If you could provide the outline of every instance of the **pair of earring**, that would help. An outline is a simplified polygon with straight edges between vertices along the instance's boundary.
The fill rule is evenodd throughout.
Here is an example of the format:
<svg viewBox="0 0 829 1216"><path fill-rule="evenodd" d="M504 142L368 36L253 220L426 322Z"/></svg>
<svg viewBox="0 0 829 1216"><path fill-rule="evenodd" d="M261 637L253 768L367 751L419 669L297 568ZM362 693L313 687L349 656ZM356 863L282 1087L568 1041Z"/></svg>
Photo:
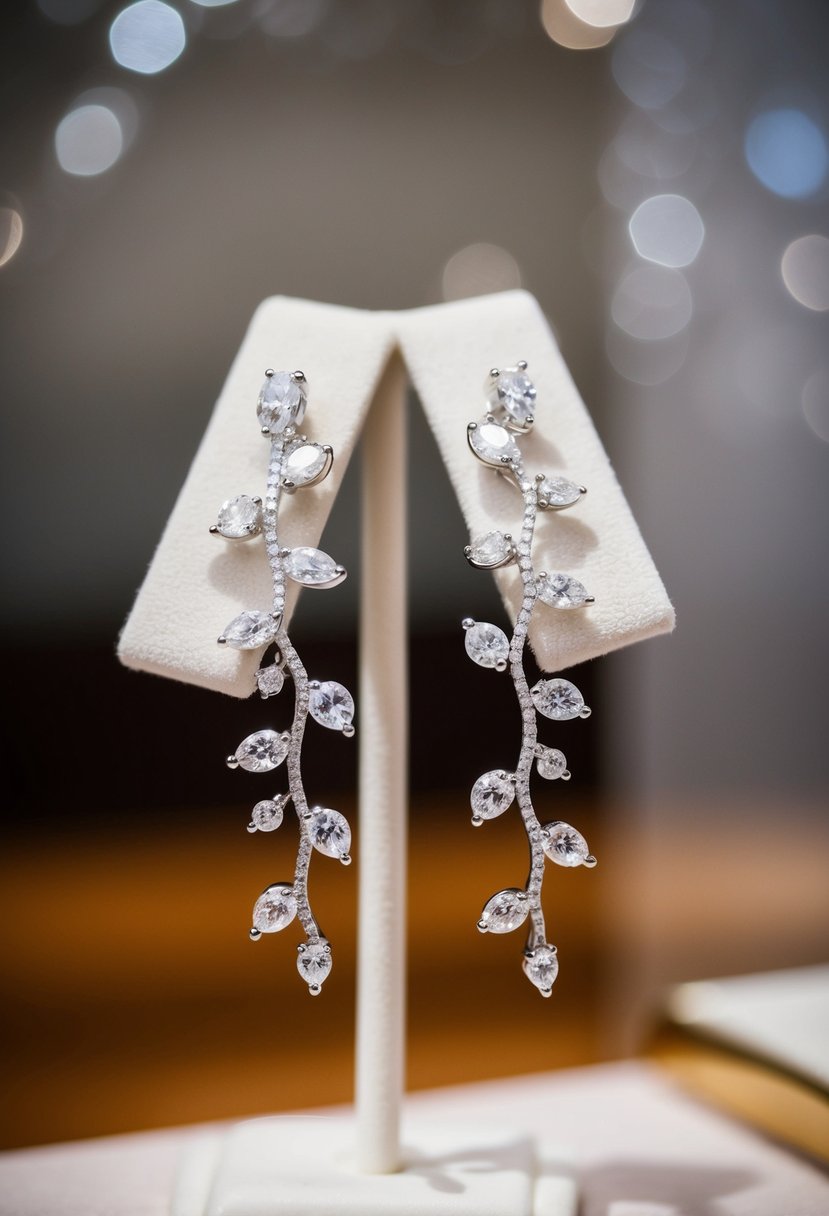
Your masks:
<svg viewBox="0 0 829 1216"><path fill-rule="evenodd" d="M240 495L225 501L210 532L238 544L262 535L272 578L272 602L269 610L246 610L233 619L218 638L219 644L242 650L267 648L256 678L259 692L266 699L280 692L287 676L294 684L294 713L290 730L262 729L247 736L227 759L228 766L266 774L285 764L289 791L255 803L247 830L271 832L279 827L291 802L299 823L299 842L293 880L270 884L254 903L251 939L280 931L297 918L306 936L298 948L297 968L312 995L318 995L332 968L331 947L312 912L308 891L309 865L314 850L349 865L351 834L346 817L332 808L308 805L301 769L301 749L308 718L348 737L353 736L354 701L348 690L337 682L311 680L283 625L286 579L310 588L334 588L346 578L346 569L318 548L283 546L278 530L281 496L320 483L332 467L333 451L299 433L307 406L308 388L304 373L267 370L256 410L262 433L271 443L265 497ZM477 925L482 932L506 933L531 920L523 961L524 972L543 996L549 996L558 970L556 947L548 943L540 897L546 857L562 866L596 865L580 832L559 821L542 824L534 811L529 786L533 763L542 778L569 780L564 754L538 742L537 713L556 722L591 714L576 686L563 679L544 679L529 689L522 657L531 616L537 599L556 609L577 609L594 602L581 583L564 573L534 572L531 551L538 511L559 511L575 505L587 490L561 476L528 475L517 440L533 428L536 394L524 361L512 368L490 370L486 385L489 409L482 421L468 424L468 445L479 460L509 477L523 496L523 516L517 544L508 532L494 531L474 540L464 551L472 567L489 570L517 564L524 593L511 640L497 625L464 619L466 653L480 666L511 672L522 715L522 741L515 771L495 769L478 778L471 791L472 822L476 827L518 803L530 849L530 872L524 888L506 888L488 899Z"/></svg>

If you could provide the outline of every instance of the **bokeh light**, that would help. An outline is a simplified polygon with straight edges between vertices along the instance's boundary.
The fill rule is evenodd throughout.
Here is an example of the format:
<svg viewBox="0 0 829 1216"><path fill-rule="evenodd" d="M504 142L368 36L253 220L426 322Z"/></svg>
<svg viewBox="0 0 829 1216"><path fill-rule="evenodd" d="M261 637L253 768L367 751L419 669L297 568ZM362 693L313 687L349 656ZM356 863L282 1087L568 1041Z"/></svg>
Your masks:
<svg viewBox="0 0 829 1216"><path fill-rule="evenodd" d="M479 242L460 249L448 259L443 271L442 280L443 296L445 300L454 300L521 287L521 273L517 261L508 251L494 244Z"/></svg>
<svg viewBox="0 0 829 1216"><path fill-rule="evenodd" d="M819 234L809 234L792 241L785 250L781 262L781 271L784 283L793 298L805 307L815 311L826 311L829 307L829 238Z"/></svg>
<svg viewBox="0 0 829 1216"><path fill-rule="evenodd" d="M0 267L6 265L16 254L21 244L23 236L23 221L20 212L10 207L0 207Z"/></svg>
<svg viewBox="0 0 829 1216"><path fill-rule="evenodd" d="M829 443L829 369L823 368L813 374L807 381L803 389L801 401L804 416L809 426L815 435L822 440Z"/></svg>
<svg viewBox="0 0 829 1216"><path fill-rule="evenodd" d="M112 53L118 65L142 74L156 74L171 65L183 52L186 42L185 26L177 11L160 0L139 0L118 13L110 26L109 39Z"/></svg>
<svg viewBox="0 0 829 1216"><path fill-rule="evenodd" d="M628 21L634 9L635 0L566 0L567 5L571 10L582 22L599 28L616 27Z"/></svg>
<svg viewBox="0 0 829 1216"><path fill-rule="evenodd" d="M610 42L616 33L616 27L603 27L592 25L580 20L564 0L542 0L540 16L542 25L549 38L564 48L578 50L586 50L598 48Z"/></svg>
<svg viewBox="0 0 829 1216"><path fill-rule="evenodd" d="M616 44L612 58L612 72L617 85L633 104L645 110L656 110L672 100L684 86L687 76L687 63L681 52L669 39L649 30L634 28L624 34Z"/></svg>
<svg viewBox="0 0 829 1216"><path fill-rule="evenodd" d="M666 267L679 268L689 265L696 257L703 243L705 229L700 215L693 203L683 196L675 194L660 194L647 199L638 206L629 222L629 233L637 253L647 260Z"/></svg>
<svg viewBox="0 0 829 1216"><path fill-rule="evenodd" d="M829 164L829 155L824 134L813 120L800 110L793 108L782 108L764 112L753 119L747 130L744 149L747 162L754 175L767 189L785 198L805 198L815 193L824 182Z"/></svg>
<svg viewBox="0 0 829 1216"><path fill-rule="evenodd" d="M124 143L121 125L115 113L103 104L84 104L73 109L59 122L55 135L55 150L59 164L66 172L76 176L94 176L102 173L115 164L122 152Z"/></svg>
<svg viewBox="0 0 829 1216"><path fill-rule="evenodd" d="M616 325L630 337L642 340L659 340L671 337L685 328L692 316L693 304L690 289L683 275L677 270L659 266L639 266L628 272L618 285L611 301L611 316Z"/></svg>
<svg viewBox="0 0 829 1216"><path fill-rule="evenodd" d="M223 7L236 2L237 4L238 0L191 0L192 3L204 8L208 8Z"/></svg>

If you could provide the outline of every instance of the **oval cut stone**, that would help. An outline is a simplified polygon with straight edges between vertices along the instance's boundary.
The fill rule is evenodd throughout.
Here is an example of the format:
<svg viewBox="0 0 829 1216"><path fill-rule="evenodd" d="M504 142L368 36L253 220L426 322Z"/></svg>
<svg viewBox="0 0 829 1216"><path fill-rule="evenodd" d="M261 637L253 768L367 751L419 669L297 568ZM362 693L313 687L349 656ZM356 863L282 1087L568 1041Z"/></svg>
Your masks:
<svg viewBox="0 0 829 1216"><path fill-rule="evenodd" d="M558 973L559 967L556 948L545 943L536 947L529 956L524 959L523 966L524 971L530 981L545 995L549 995Z"/></svg>
<svg viewBox="0 0 829 1216"><path fill-rule="evenodd" d="M502 369L498 377L488 381L488 394L490 403L495 407L501 407L518 425L525 425L535 414L536 388L524 370L518 367Z"/></svg>
<svg viewBox="0 0 829 1216"><path fill-rule="evenodd" d="M348 855L351 843L351 833L349 825L344 816L337 811L326 808L314 808L309 825L309 833L312 843L317 850L328 856L340 859Z"/></svg>
<svg viewBox="0 0 829 1216"><path fill-rule="evenodd" d="M551 606L561 609L571 609L584 606L590 598L586 589L580 581L568 575L560 573L552 573L543 578L539 577L537 581L537 594L539 599Z"/></svg>
<svg viewBox="0 0 829 1216"><path fill-rule="evenodd" d="M345 687L333 681L312 684L310 688L309 703L309 712L316 721L327 728L341 731L351 726L355 710L353 698Z"/></svg>
<svg viewBox="0 0 829 1216"><path fill-rule="evenodd" d="M515 787L512 777L502 770L494 770L481 775L473 785L470 797L470 803L474 814L482 819L492 819L502 814L513 802L515 795Z"/></svg>
<svg viewBox="0 0 829 1216"><path fill-rule="evenodd" d="M569 479L562 476L555 475L544 478L537 487L537 499L539 507L543 509L564 509L576 503L582 495L581 487Z"/></svg>
<svg viewBox="0 0 829 1216"><path fill-rule="evenodd" d="M256 679L259 691L263 699L279 693L284 685L284 671L275 663L259 669Z"/></svg>
<svg viewBox="0 0 829 1216"><path fill-rule="evenodd" d="M511 543L501 531L492 531L472 541L466 556L472 565L489 570L506 564L514 558L515 551Z"/></svg>
<svg viewBox="0 0 829 1216"><path fill-rule="evenodd" d="M332 585L345 577L345 573L329 555L320 550L311 547L301 546L291 550L284 562L285 573L296 582L308 587L319 587L325 585Z"/></svg>
<svg viewBox="0 0 829 1216"><path fill-rule="evenodd" d="M305 413L307 394L304 385L296 380L290 372L276 371L265 379L259 394L257 410L260 425L272 434L281 434L288 426L300 423Z"/></svg>
<svg viewBox="0 0 829 1216"><path fill-rule="evenodd" d="M545 779L552 780L560 778L567 771L567 763L564 753L557 749L545 748L536 755L536 765L538 773Z"/></svg>
<svg viewBox="0 0 829 1216"><path fill-rule="evenodd" d="M268 832L275 830L280 826L283 820L283 804L281 800L262 800L255 805L252 812L251 820L259 831Z"/></svg>
<svg viewBox="0 0 829 1216"><path fill-rule="evenodd" d="M529 911L529 901L525 892L517 889L505 889L491 898L484 907L479 925L489 932L504 933L512 931L520 926L525 920Z"/></svg>
<svg viewBox="0 0 829 1216"><path fill-rule="evenodd" d="M266 729L249 734L236 749L235 758L241 768L251 772L264 772L271 771L284 761L289 749L290 735L287 731L280 734L270 729Z"/></svg>
<svg viewBox="0 0 829 1216"><path fill-rule="evenodd" d="M542 826L542 843L545 854L558 865L572 867L583 864L589 855L588 846L583 836L568 824L561 822L556 822Z"/></svg>
<svg viewBox="0 0 829 1216"><path fill-rule="evenodd" d="M261 504L256 502L248 495L238 495L223 504L218 514L217 529L221 535L229 539L246 539L257 534L261 530L262 516Z"/></svg>
<svg viewBox="0 0 829 1216"><path fill-rule="evenodd" d="M332 966L332 960L330 946L320 943L313 943L301 947L297 959L297 968L300 975L312 991L318 992L331 970Z"/></svg>
<svg viewBox="0 0 829 1216"><path fill-rule="evenodd" d="M585 706L584 699L575 685L565 679L555 678L540 680L531 690L531 695L537 709L543 716L556 721L570 720L579 717Z"/></svg>
<svg viewBox="0 0 829 1216"><path fill-rule="evenodd" d="M298 487L313 483L320 477L324 470L328 461L328 455L320 444L314 443L300 443L291 448L285 459L283 467L283 474L286 479Z"/></svg>
<svg viewBox="0 0 829 1216"><path fill-rule="evenodd" d="M492 624L478 621L467 628L465 634L465 649L470 658L480 666L488 668L504 667L509 657L509 642L503 630Z"/></svg>
<svg viewBox="0 0 829 1216"><path fill-rule="evenodd" d="M267 645L275 638L279 626L271 614L255 610L247 610L235 617L225 628L222 634L226 644L238 650L256 649Z"/></svg>
<svg viewBox="0 0 829 1216"><path fill-rule="evenodd" d="M260 933L271 933L280 931L292 922L297 912L297 902L292 886L288 884L280 883L268 887L256 901L253 911L253 927Z"/></svg>
<svg viewBox="0 0 829 1216"><path fill-rule="evenodd" d="M497 423L485 421L468 430L468 439L473 452L485 463L498 466L520 459L520 451L513 437L506 428Z"/></svg>

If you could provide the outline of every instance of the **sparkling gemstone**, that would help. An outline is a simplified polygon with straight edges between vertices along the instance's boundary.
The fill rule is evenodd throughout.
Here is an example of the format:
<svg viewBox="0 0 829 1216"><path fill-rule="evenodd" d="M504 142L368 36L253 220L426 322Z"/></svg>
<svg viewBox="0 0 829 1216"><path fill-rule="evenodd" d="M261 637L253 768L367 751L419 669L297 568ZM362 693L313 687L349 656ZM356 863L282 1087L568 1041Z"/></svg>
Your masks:
<svg viewBox="0 0 829 1216"><path fill-rule="evenodd" d="M291 550L285 559L284 568L287 575L300 584L313 587L341 580L336 563L329 555L315 548L303 546Z"/></svg>
<svg viewBox="0 0 829 1216"><path fill-rule="evenodd" d="M530 691L537 710L544 716L557 721L571 720L579 716L584 708L584 700L578 689L569 681L559 678L540 680Z"/></svg>
<svg viewBox="0 0 829 1216"><path fill-rule="evenodd" d="M504 631L491 623L479 622L469 626L465 633L465 644L466 652L472 660L483 667L494 668L507 662L509 655L509 642Z"/></svg>
<svg viewBox="0 0 829 1216"><path fill-rule="evenodd" d="M259 669L256 679L258 688L263 699L278 694L282 689L284 682L284 671L275 663Z"/></svg>
<svg viewBox="0 0 829 1216"><path fill-rule="evenodd" d="M542 842L545 854L553 861L562 866L571 867L583 864L589 855L588 846L583 836L568 824L561 822L542 825Z"/></svg>
<svg viewBox="0 0 829 1216"><path fill-rule="evenodd" d="M531 956L524 959L523 966L524 971L530 981L543 993L549 993L557 976L559 968L557 954L555 948L544 943L538 946L533 950Z"/></svg>
<svg viewBox="0 0 829 1216"><path fill-rule="evenodd" d="M545 748L536 756L536 764L538 772L545 779L553 780L561 777L566 771L567 762L565 756L559 749Z"/></svg>
<svg viewBox="0 0 829 1216"><path fill-rule="evenodd" d="M495 568L508 562L515 554L511 543L501 531L492 531L472 541L467 556L474 565L485 568Z"/></svg>
<svg viewBox="0 0 829 1216"><path fill-rule="evenodd" d="M256 610L246 610L236 617L224 628L222 635L227 645L240 650L256 649L270 643L275 637L278 627L272 615Z"/></svg>
<svg viewBox="0 0 829 1216"><path fill-rule="evenodd" d="M268 429L271 434L281 434L290 424L299 424L304 416L306 404L306 393L304 385L295 380L290 372L277 371L265 379L258 398L257 413L261 426Z"/></svg>
<svg viewBox="0 0 829 1216"><path fill-rule="evenodd" d="M515 786L510 776L502 770L494 770L481 775L473 785L470 797L470 803L474 814L483 819L492 819L503 813L513 802L515 795Z"/></svg>
<svg viewBox="0 0 829 1216"><path fill-rule="evenodd" d="M276 768L286 757L290 741L290 732L277 733L269 728L253 733L245 738L236 750L235 759L242 768L251 772L266 772Z"/></svg>
<svg viewBox="0 0 829 1216"><path fill-rule="evenodd" d="M253 927L261 933L273 933L281 930L291 923L297 913L297 903L293 889L289 884L279 883L268 887L256 901L253 911Z"/></svg>
<svg viewBox="0 0 829 1216"><path fill-rule="evenodd" d="M254 806L251 817L253 823L259 831L267 832L275 830L281 825L283 818L283 800L262 800Z"/></svg>
<svg viewBox="0 0 829 1216"><path fill-rule="evenodd" d="M348 854L351 843L351 833L349 825L344 816L337 811L325 808L314 808L309 825L309 834L314 847L327 856L338 858Z"/></svg>
<svg viewBox="0 0 829 1216"><path fill-rule="evenodd" d="M555 475L544 478L537 487L537 495L539 506L551 509L561 509L569 507L579 500L582 493L581 489L577 484L562 476Z"/></svg>
<svg viewBox="0 0 829 1216"><path fill-rule="evenodd" d="M331 971L332 961L330 947L319 943L315 944L308 944L301 948L297 958L297 968L301 976L309 986L319 989Z"/></svg>
<svg viewBox="0 0 829 1216"><path fill-rule="evenodd" d="M576 608L583 606L588 600L588 592L581 582L568 575L560 573L551 573L545 578L539 578L537 582L537 589L538 597L544 602L554 607L563 609Z"/></svg>
<svg viewBox="0 0 829 1216"><path fill-rule="evenodd" d="M220 534L229 539L247 538L259 532L261 528L262 513L260 504L247 495L239 495L226 501L220 509L217 521L217 527Z"/></svg>
<svg viewBox="0 0 829 1216"><path fill-rule="evenodd" d="M514 438L504 426L484 421L468 431L469 443L476 455L485 462L497 466L509 461L519 459L520 453Z"/></svg>
<svg viewBox="0 0 829 1216"><path fill-rule="evenodd" d="M519 927L525 920L529 911L529 902L525 892L517 889L505 889L494 896L488 901L483 910L480 923L488 932L499 933L509 932Z"/></svg>
<svg viewBox="0 0 829 1216"><path fill-rule="evenodd" d="M513 420L523 426L535 413L536 388L524 370L518 367L501 369L500 375L496 379L488 381L488 392L489 400L494 407L503 407Z"/></svg>
<svg viewBox="0 0 829 1216"><path fill-rule="evenodd" d="M322 725L334 730L342 730L351 726L355 710L353 698L345 687L333 680L310 686L309 710L313 718Z"/></svg>
<svg viewBox="0 0 829 1216"><path fill-rule="evenodd" d="M306 485L317 480L327 465L328 456L322 446L316 443L299 443L290 449L285 459L283 470L284 477L298 487Z"/></svg>

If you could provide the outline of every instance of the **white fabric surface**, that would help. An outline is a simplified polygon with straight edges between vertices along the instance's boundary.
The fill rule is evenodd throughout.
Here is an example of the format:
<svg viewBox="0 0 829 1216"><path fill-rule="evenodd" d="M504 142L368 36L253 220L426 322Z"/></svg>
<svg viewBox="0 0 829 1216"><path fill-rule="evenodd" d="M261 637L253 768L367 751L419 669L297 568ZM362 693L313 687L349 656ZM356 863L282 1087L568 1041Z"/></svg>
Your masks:
<svg viewBox="0 0 829 1216"><path fill-rule="evenodd" d="M589 494L568 512L550 512L540 520L536 550L540 564L578 576L597 600L589 609L567 613L540 606L530 637L539 662L546 671L560 669L668 630L674 625L673 610L585 408L576 391L537 303L526 292L513 292L405 312L372 313L281 297L265 300L257 310L219 398L203 440L120 639L118 656L128 666L241 696L251 693L260 652L239 652L216 646L218 633L239 611L269 604L269 574L258 541L233 546L207 534L222 501L238 493L262 493L268 448L257 432L254 405L265 367L302 368L310 381L306 433L335 447L334 470L322 485L284 500L282 530L290 545L317 544L385 364L396 345L400 346L437 438L472 534L517 524L521 497L503 478L479 465L466 445L466 424L484 413L483 379L490 365L527 359L540 396L536 432L522 444L532 471L561 472L588 486ZM508 605L516 603L518 582L514 570L497 574Z"/></svg>

